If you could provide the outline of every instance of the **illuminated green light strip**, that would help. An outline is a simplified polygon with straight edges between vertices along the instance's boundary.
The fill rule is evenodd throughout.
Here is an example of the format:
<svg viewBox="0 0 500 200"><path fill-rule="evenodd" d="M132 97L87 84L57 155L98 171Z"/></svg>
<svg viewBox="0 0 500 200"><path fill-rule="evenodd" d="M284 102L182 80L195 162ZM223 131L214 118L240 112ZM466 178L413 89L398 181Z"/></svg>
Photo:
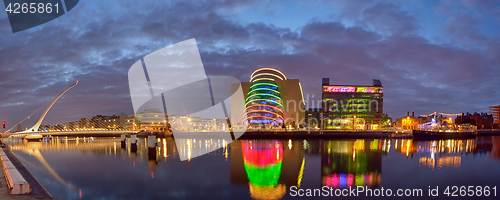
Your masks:
<svg viewBox="0 0 500 200"><path fill-rule="evenodd" d="M282 162L277 163L275 164L271 164L267 166L262 168L255 165L250 164L246 162L244 162L245 171L247 172L247 175L250 183L260 186L276 186L278 183L281 174L281 170Z"/></svg>
<svg viewBox="0 0 500 200"><path fill-rule="evenodd" d="M267 96L271 96L276 98L282 100L281 97L279 97L275 95L264 93L259 93L251 95L246 98L246 101L250 98L254 96L261 95Z"/></svg>
<svg viewBox="0 0 500 200"><path fill-rule="evenodd" d="M275 100L265 99L256 99L249 101L245 104L245 108L249 103L256 101L268 101L279 105L282 106L282 104L278 102L273 101Z"/></svg>
<svg viewBox="0 0 500 200"><path fill-rule="evenodd" d="M252 89L250 92L247 93L251 93L257 90L267 90L275 92L280 93L277 89L261 88L256 88Z"/></svg>
<svg viewBox="0 0 500 200"><path fill-rule="evenodd" d="M253 84L249 87L251 88L255 86L261 85L265 85L274 86L278 87L278 85L271 83L255 83L257 84Z"/></svg>

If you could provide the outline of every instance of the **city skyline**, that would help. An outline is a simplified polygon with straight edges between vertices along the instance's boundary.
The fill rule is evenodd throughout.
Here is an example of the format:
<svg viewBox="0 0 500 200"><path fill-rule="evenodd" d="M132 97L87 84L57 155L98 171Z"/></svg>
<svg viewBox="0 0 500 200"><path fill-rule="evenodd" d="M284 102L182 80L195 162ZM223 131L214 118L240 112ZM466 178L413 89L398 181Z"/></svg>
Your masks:
<svg viewBox="0 0 500 200"><path fill-rule="evenodd" d="M498 78L500 61L496 56L500 50L500 15L494 10L498 3L482 1L424 3L408 2L384 2L374 1L363 6L350 2L322 3L304 5L299 2L275 2L262 11L263 2L244 3L231 1L199 2L172 2L168 5L158 2L134 2L132 6L145 10L144 16L137 13L125 13L119 12L132 5L130 1L113 2L87 1L81 3L65 16L30 30L12 34L6 14L0 14L0 30L2 47L0 51L0 120L6 120L9 128L47 102L76 80L80 80L79 94L74 94L75 99L63 99L54 106L54 110L70 108L72 113L90 113L108 115L133 114L127 83L127 69L139 58L163 47L191 38L196 38L207 75L223 75L235 77L246 83L254 70L263 67L272 67L286 73L288 77L301 80L305 95L314 100L321 100L321 78L330 78L332 85L369 85L372 79L380 79L384 84L384 112L394 119L404 116L408 111L426 115L435 111L447 113L476 112L488 112L488 107L500 104L497 100L500 94L494 87L500 83ZM85 18L90 12L102 17ZM180 17L180 13L187 12L193 15ZM296 12L301 12L300 16L292 16ZM87 97L78 99L79 95Z"/></svg>

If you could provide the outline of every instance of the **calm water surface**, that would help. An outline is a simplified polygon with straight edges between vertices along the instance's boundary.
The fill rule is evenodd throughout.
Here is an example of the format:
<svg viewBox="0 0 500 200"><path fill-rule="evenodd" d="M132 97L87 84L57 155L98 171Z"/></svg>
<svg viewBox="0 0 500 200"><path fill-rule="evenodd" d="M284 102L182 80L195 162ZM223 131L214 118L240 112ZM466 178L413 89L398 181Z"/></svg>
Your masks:
<svg viewBox="0 0 500 200"><path fill-rule="evenodd" d="M374 189L392 189L395 193L397 189L423 189L424 199L427 195L428 187L439 187L439 199L447 197L442 194L446 186L487 186L500 188L500 137L491 137L463 140L418 141L401 139L397 140L383 139L339 140L239 140L228 145L226 141L195 140L189 139L183 140L178 151L173 139L159 139L159 146L153 149L148 149L146 139L139 139L137 151L133 151L128 143L125 148L121 148L119 138L64 138L66 137L40 142L29 142L13 139L7 141L12 151L55 199L253 199L296 199L290 195L290 186L297 186L303 189L319 189L323 186L338 188L345 188L351 186L367 186ZM221 147L217 151L185 161L180 161L179 154L190 156L195 152L214 146ZM500 194L497 190L497 197L490 197L487 199L498 199ZM449 199L461 199L459 196Z"/></svg>

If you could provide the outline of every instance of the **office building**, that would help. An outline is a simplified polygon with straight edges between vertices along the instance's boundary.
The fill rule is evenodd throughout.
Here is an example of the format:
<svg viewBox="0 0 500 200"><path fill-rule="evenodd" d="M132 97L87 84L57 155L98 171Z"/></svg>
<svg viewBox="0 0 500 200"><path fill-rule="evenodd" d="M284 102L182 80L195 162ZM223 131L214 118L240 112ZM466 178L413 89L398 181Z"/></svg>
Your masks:
<svg viewBox="0 0 500 200"><path fill-rule="evenodd" d="M313 129L320 128L321 124L321 108L310 108L305 111L305 115L306 127Z"/></svg>
<svg viewBox="0 0 500 200"><path fill-rule="evenodd" d="M493 116L494 122L494 124L500 124L500 105L496 106L490 106L489 109L489 113Z"/></svg>
<svg viewBox="0 0 500 200"><path fill-rule="evenodd" d="M360 130L379 130L381 127L381 121L383 117L383 87L381 81L376 79L373 80L373 85L363 86L365 85L330 85L329 78L323 78L322 87L322 109L323 129L337 129Z"/></svg>

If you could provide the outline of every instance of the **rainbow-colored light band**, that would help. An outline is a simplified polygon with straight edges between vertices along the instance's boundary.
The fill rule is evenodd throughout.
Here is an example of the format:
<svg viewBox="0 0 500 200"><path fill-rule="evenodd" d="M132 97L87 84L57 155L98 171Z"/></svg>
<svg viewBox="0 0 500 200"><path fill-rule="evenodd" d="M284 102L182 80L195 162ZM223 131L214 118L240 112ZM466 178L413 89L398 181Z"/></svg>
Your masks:
<svg viewBox="0 0 500 200"><path fill-rule="evenodd" d="M283 119L282 100L280 93L279 88L275 81L278 80L286 80L286 76L281 72L275 69L269 68L262 68L253 72L250 77L250 81L252 83L247 94L245 108L244 120L242 121L245 123L251 123L248 119L255 118L271 119L273 121L267 120L253 120L252 124L253 123L260 124L265 124L278 122L279 124L283 123ZM269 108L274 108L274 110L264 109L249 109L255 106L269 106ZM273 113L272 117L268 117L264 115L272 116L266 113ZM247 116L251 113L259 116ZM258 87L263 86L265 87Z"/></svg>

